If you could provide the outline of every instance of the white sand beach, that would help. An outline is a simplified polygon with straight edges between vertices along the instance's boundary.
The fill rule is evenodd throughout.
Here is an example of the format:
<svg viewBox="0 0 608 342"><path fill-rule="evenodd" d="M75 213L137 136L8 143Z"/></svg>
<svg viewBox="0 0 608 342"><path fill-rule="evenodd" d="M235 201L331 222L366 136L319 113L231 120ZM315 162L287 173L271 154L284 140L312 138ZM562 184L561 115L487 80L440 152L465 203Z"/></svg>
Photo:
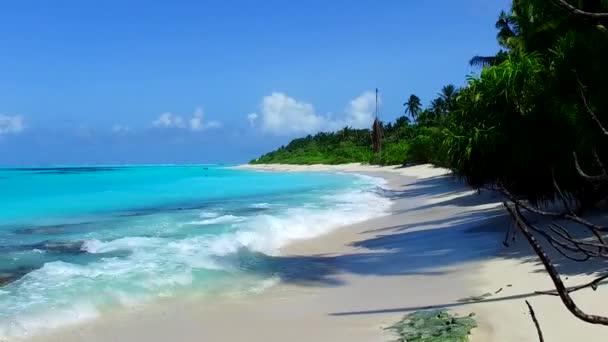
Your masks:
<svg viewBox="0 0 608 342"><path fill-rule="evenodd" d="M122 310L111 316L34 337L30 341L249 341L280 342L339 341L357 342L390 341L395 337L385 329L409 312L433 308L445 308L456 314L465 315L474 312L479 323L472 336L472 341L539 341L524 300L528 299L535 309L547 341L569 341L602 342L608 340L608 328L584 323L573 317L561 303L558 297L533 294L537 290L551 290L552 284L523 238L507 249L501 244L507 226L512 223L501 205L500 197L493 193L472 191L443 170L426 165L405 168L379 167L351 164L337 166L254 165L242 167L270 171L329 171L352 172L381 177L388 181L384 194L394 201L389 215L339 229L320 237L295 242L284 248L275 261L281 265L277 283L255 295L212 298L170 298L147 305ZM574 294L582 308L596 314L608 314L608 288L601 287L596 291L587 289ZM565 262L558 264L569 285L578 284L591 277L575 275L592 272L595 264L575 265Z"/></svg>

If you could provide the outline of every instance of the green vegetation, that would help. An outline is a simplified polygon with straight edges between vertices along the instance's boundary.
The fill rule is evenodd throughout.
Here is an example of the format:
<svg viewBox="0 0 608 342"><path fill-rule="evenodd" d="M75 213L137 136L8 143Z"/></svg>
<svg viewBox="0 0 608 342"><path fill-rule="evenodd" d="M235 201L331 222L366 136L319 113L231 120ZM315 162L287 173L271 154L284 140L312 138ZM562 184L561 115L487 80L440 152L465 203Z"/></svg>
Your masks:
<svg viewBox="0 0 608 342"><path fill-rule="evenodd" d="M336 164L356 162L384 165L402 165L410 163L428 163L443 164L440 154L442 139L441 133L445 123L447 115L454 105L458 91L453 85L447 85L427 109L423 109L419 98L415 95L411 95L408 101L404 103L405 111L410 117L403 115L388 124L382 123L382 147L379 153L373 153L373 132L369 129L354 129L346 127L336 132L324 132L293 140L289 144L250 162L252 163L263 164L281 163L290 164ZM413 124L409 117L416 119Z"/></svg>
<svg viewBox="0 0 608 342"><path fill-rule="evenodd" d="M447 165L474 186L496 185L508 189L511 193L533 201L553 200L556 193L555 184L559 184L561 190L584 205L591 204L606 196L606 187L580 175L576 168L577 159L582 169L592 174L603 173L601 162L608 154L608 138L602 129L607 118L608 102L608 85L605 80L608 75L608 42L607 19L595 19L574 14L556 0L513 0L511 13L501 13L497 22L498 40L504 50L495 56L486 58L492 66L484 69L479 77L471 77L466 87L461 90L454 110L450 113L443 134ZM581 9L593 12L608 12L608 0L571 2Z"/></svg>
<svg viewBox="0 0 608 342"><path fill-rule="evenodd" d="M467 342L471 330L477 326L472 314L467 317L454 317L443 311L419 311L406 316L399 322L388 328L398 334L399 337L397 341L402 342Z"/></svg>
<svg viewBox="0 0 608 342"><path fill-rule="evenodd" d="M370 130L356 130L346 127L342 130L334 133L319 133L314 136L310 135L306 137L293 140L287 145L265 155L251 162L254 163L275 163L298 164L336 164L352 162L367 162L371 159L373 155L371 147L372 142Z"/></svg>
<svg viewBox="0 0 608 342"><path fill-rule="evenodd" d="M513 0L511 11L500 13L496 24L497 36L501 49L495 56L474 56L470 63L483 68L479 75L469 76L466 85L459 89L451 85L443 87L438 96L425 109L416 95L408 96L403 106L407 115L383 126L382 152L372 153L371 130L356 130L348 128L332 133L322 133L296 140L253 161L253 163L295 163L300 164L357 162L379 164L431 163L450 168L475 187L499 186L518 196L535 202L552 201L556 194L556 183L568 197L575 199L583 206L594 204L608 195L608 184L584 175L604 175L603 161L608 157L608 116L608 28L608 15L595 15L591 13L608 12L608 0L568 0ZM572 5L584 12L573 10Z"/></svg>

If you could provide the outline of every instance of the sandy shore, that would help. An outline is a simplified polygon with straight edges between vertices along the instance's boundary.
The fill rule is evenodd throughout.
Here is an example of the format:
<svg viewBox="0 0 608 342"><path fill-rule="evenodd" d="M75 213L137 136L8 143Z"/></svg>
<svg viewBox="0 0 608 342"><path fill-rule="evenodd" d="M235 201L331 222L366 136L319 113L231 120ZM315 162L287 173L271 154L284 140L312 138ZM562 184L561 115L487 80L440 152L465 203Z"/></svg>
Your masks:
<svg viewBox="0 0 608 342"><path fill-rule="evenodd" d="M257 170L280 171L330 171L353 172L382 177L388 181L385 193L394 203L390 215L345 227L315 239L293 242L275 259L280 267L278 284L256 295L209 298L169 299L141 307L126 309L93 322L35 337L30 341L278 341L329 341L368 342L393 340L394 336L384 329L409 312L430 308L447 308L458 314L476 313L481 326L474 331L473 341L538 341L536 333L523 300L528 299L537 312L547 341L571 341L576 339L588 342L608 340L608 328L582 323L569 314L557 297L534 295L534 291L551 289L550 281L523 240L506 250L501 243L505 228L510 222L500 206L500 199L495 194L472 191L449 176L445 170L424 166L400 168L353 165L335 166L255 166ZM599 291L585 290L575 294L582 308L596 314L608 314L608 292L600 287ZM581 272L592 273L598 265L576 266L565 262L559 265L572 286L590 277L574 275Z"/></svg>

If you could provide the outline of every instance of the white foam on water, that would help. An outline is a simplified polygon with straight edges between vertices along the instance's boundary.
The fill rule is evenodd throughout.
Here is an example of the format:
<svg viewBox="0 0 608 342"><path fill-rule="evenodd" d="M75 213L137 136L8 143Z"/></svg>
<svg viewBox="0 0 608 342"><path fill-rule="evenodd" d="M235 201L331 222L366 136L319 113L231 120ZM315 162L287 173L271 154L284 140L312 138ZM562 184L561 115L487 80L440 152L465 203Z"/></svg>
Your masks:
<svg viewBox="0 0 608 342"><path fill-rule="evenodd" d="M189 222L191 223L189 224L207 225L232 223L244 221L245 219L246 218L232 215L223 215L216 217L202 220Z"/></svg>
<svg viewBox="0 0 608 342"><path fill-rule="evenodd" d="M32 336L36 333L61 327L93 320L99 316L99 313L93 305L86 303L74 303L62 308L55 307L50 310L40 312L26 316L15 315L11 317L4 318L0 325L0 339L4 340L12 337L23 338Z"/></svg>
<svg viewBox="0 0 608 342"><path fill-rule="evenodd" d="M270 255L278 255L280 248L293 241L315 237L342 226L359 222L386 214L392 202L376 192L376 188L385 184L377 178L362 176L356 181L358 187L338 192L326 192L312 202L299 203L285 209L264 212L251 216L220 215L216 213L201 213L202 219L195 224L231 227L223 233L176 237L151 237L131 236L105 241L94 239L85 241L81 248L83 252L100 255L99 260L86 264L80 264L57 261L48 263L0 291L0 338L26 337L41 331L93 319L98 316L105 306L112 305L131 307L158 297L172 295L195 285L197 271L221 271L237 274L240 270L233 257L243 249ZM260 291L274 283L276 278L260 284ZM113 252L126 252L121 256L111 256ZM271 206L270 203L257 203L253 205Z"/></svg>
<svg viewBox="0 0 608 342"><path fill-rule="evenodd" d="M316 206L304 204L299 207L287 209L276 215L263 214L257 215L243 222L236 224L240 229L233 233L220 235L210 245L211 252L216 255L225 255L235 253L243 247L251 250L268 254L276 254L280 248L292 241L311 238L324 234L339 227L364 221L369 219L387 214L392 202L375 192L376 187L386 184L383 179L360 175L360 179L367 187L324 196L320 200L326 203L325 209L321 209Z"/></svg>
<svg viewBox="0 0 608 342"><path fill-rule="evenodd" d="M202 218L214 218L220 216L220 214L215 212L204 212L199 215Z"/></svg>
<svg viewBox="0 0 608 342"><path fill-rule="evenodd" d="M144 237L126 237L104 242L97 240L86 240L81 247L81 250L94 254L105 253L122 250L135 250L144 247L156 247L162 243L164 239Z"/></svg>

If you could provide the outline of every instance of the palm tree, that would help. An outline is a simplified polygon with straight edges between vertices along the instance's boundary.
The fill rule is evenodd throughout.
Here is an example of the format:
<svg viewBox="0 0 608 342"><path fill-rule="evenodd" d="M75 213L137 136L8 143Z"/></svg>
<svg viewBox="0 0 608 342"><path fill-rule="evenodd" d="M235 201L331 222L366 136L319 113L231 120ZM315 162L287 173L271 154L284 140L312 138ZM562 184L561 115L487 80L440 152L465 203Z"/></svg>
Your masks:
<svg viewBox="0 0 608 342"><path fill-rule="evenodd" d="M444 86L441 91L439 95L440 99L442 100L441 102L443 105L443 112L451 110L454 108L459 91L458 90L453 84L449 84L445 86Z"/></svg>
<svg viewBox="0 0 608 342"><path fill-rule="evenodd" d="M485 68L501 64L503 62L508 58L508 54L505 50L501 50L494 56L481 56L477 55L472 58L468 63L472 66Z"/></svg>
<svg viewBox="0 0 608 342"><path fill-rule="evenodd" d="M405 113L408 114L408 112L415 122L418 116L418 115L422 109L421 101L420 98L413 94L409 97L408 101L403 104L405 108Z"/></svg>
<svg viewBox="0 0 608 342"><path fill-rule="evenodd" d="M430 107L430 111L432 115L436 117L442 115L445 110L446 106L445 99L444 101L443 97L439 97L431 101Z"/></svg>
<svg viewBox="0 0 608 342"><path fill-rule="evenodd" d="M472 66L489 67L497 65L505 61L508 55L508 51L512 51L522 47L522 39L520 38L521 24L523 21L522 17L519 17L513 10L511 14L508 14L504 11L501 12L495 26L498 31L496 38L500 46L507 51L501 49L495 56L482 56L476 55L468 62Z"/></svg>
<svg viewBox="0 0 608 342"><path fill-rule="evenodd" d="M520 17L513 11L509 14L502 10L496 23L495 26L498 31L497 36L497 40L500 46L509 50L513 50L519 47L521 43L520 36L520 25L522 22L523 17Z"/></svg>
<svg viewBox="0 0 608 342"><path fill-rule="evenodd" d="M509 53L527 51L539 51L553 48L553 44L556 32L560 32L564 26L572 25L572 18L564 15L560 12L554 1L538 0L513 0L511 9L508 13L504 11L501 12L495 26L497 30L497 41L502 48L498 54L494 56L475 56L468 62L472 66L488 67L497 65L506 60ZM601 1L591 1L598 4Z"/></svg>

